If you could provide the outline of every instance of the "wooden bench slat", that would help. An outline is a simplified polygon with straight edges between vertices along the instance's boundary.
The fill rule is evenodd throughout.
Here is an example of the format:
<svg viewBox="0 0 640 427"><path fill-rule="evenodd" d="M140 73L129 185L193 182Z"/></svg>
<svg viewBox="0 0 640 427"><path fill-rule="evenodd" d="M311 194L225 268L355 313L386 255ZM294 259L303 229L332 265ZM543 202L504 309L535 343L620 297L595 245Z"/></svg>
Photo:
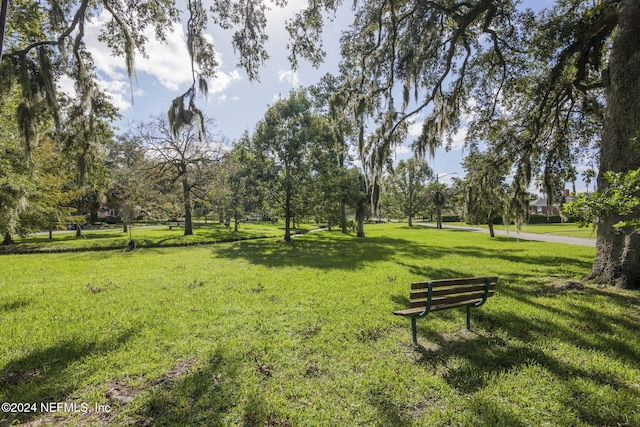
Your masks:
<svg viewBox="0 0 640 427"><path fill-rule="evenodd" d="M484 292L477 292L479 293L452 296L444 297L432 298L431 308L437 305L444 305L456 303L461 302L469 304L474 303L479 299L481 300L484 296ZM488 297L491 295L487 295Z"/></svg>
<svg viewBox="0 0 640 427"><path fill-rule="evenodd" d="M447 297L432 298L432 302L431 307L440 304L453 303L463 301L469 301L469 304L475 303L478 298L482 299L484 295L484 291L480 292L477 292L473 294ZM419 299L411 299L409 305L410 308L422 307L426 307L427 301L426 297ZM495 291L491 290L487 293L487 298L492 297ZM433 307L432 309L429 311L433 311Z"/></svg>
<svg viewBox="0 0 640 427"><path fill-rule="evenodd" d="M428 305L430 312L466 306L466 327L470 330L470 307L483 305L486 299L494 295L498 278L496 275L488 277L480 277L449 279L443 279L411 283L409 308L401 310L394 311L394 315L410 316L413 342L417 345L417 319L427 314L425 310ZM429 289L432 290L429 296Z"/></svg>
<svg viewBox="0 0 640 427"><path fill-rule="evenodd" d="M428 283L432 282L433 288L447 286L461 285L482 284L486 284L486 277L475 277L471 278L449 279L441 279L429 281L417 282L413 282L411 285L411 289L423 289L428 287ZM498 276L494 276L490 278L490 282L493 283L497 282Z"/></svg>
<svg viewBox="0 0 640 427"><path fill-rule="evenodd" d="M414 316L419 314L423 312L424 311L424 307L420 308L413 308L395 311L394 312L393 314L397 315L408 316Z"/></svg>
<svg viewBox="0 0 640 427"><path fill-rule="evenodd" d="M453 302L453 303L450 302L445 304L443 303L436 304L431 306L429 312L436 311L447 309L472 305L482 300L482 296L468 301ZM405 316L413 316L418 315L424 311L425 305L419 307L414 307L402 310L395 311L393 314Z"/></svg>
<svg viewBox="0 0 640 427"><path fill-rule="evenodd" d="M455 294L468 293L480 291L484 291L485 285L462 286L450 289L436 289L432 290L432 297ZM418 291L410 291L410 299L416 299L427 298L428 294L428 290L422 290ZM490 290L494 290L497 284L493 283L489 287Z"/></svg>
<svg viewBox="0 0 640 427"><path fill-rule="evenodd" d="M482 298L478 298L474 301L465 301L454 303L448 304L444 304L432 305L430 309L430 313L432 311L436 311L453 308L458 307L467 306L479 302L483 299Z"/></svg>
<svg viewBox="0 0 640 427"><path fill-rule="evenodd" d="M466 306L468 305L472 305L482 300L482 298L475 298L477 299L467 301L463 301L455 303L441 304L431 305L429 312L436 311L452 308ZM424 311L425 306L424 305L420 307L414 307L407 309L395 311L393 314L405 316L414 316L419 314Z"/></svg>

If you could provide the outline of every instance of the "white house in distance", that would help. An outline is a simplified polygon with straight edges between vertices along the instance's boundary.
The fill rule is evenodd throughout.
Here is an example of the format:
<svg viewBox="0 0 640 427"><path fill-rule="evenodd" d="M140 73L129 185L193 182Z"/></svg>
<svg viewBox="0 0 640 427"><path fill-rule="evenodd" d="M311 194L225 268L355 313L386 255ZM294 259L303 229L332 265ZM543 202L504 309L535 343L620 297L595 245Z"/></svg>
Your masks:
<svg viewBox="0 0 640 427"><path fill-rule="evenodd" d="M548 198L540 197L536 199L531 201L530 200L529 209L530 214L556 215L560 215L561 210L560 203L556 202L549 207L547 199ZM562 194L564 201L568 203L573 200L573 196L570 196L570 192L568 189L564 189Z"/></svg>

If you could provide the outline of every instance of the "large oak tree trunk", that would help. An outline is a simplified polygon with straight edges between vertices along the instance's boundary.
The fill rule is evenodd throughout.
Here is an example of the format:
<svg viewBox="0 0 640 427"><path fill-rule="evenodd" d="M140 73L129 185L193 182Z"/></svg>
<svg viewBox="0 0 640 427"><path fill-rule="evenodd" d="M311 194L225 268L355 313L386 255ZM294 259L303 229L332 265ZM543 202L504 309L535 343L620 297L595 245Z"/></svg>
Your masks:
<svg viewBox="0 0 640 427"><path fill-rule="evenodd" d="M234 232L238 232L240 219L240 215L237 209L234 209L234 215L233 213L234 223Z"/></svg>
<svg viewBox="0 0 640 427"><path fill-rule="evenodd" d="M603 191L609 185L602 174L607 171L624 172L640 167L640 154L631 144L630 140L640 128L640 36L640 0L624 0L620 3L618 27L609 63L609 76L605 81L607 92L607 109L603 124L600 166L598 180L598 190ZM624 218L614 216L602 218L598 224L596 255L591 273L588 278L626 288L640 288L640 234L632 229L617 229L612 226ZM640 218L640 213L637 209L632 216L636 219Z"/></svg>
<svg viewBox="0 0 640 427"><path fill-rule="evenodd" d="M9 245L14 244L14 241L11 234L12 233L6 232L4 236L4 241L3 239L2 245Z"/></svg>
<svg viewBox="0 0 640 427"><path fill-rule="evenodd" d="M291 241L291 194L287 191L285 198L285 234L284 239L287 243Z"/></svg>
<svg viewBox="0 0 640 427"><path fill-rule="evenodd" d="M356 209L357 234L357 237L365 238L364 224L364 220L366 212L367 203L367 199L363 198L358 203Z"/></svg>
<svg viewBox="0 0 640 427"><path fill-rule="evenodd" d="M493 223L493 214L490 214L487 219L488 227L491 239L495 237L495 235Z"/></svg>
<svg viewBox="0 0 640 427"><path fill-rule="evenodd" d="M340 213L341 219L340 217L341 232L345 234L349 233L348 227L347 214L347 209L346 200L342 198L340 206Z"/></svg>
<svg viewBox="0 0 640 427"><path fill-rule="evenodd" d="M183 195L185 215L184 236L193 235L192 221L191 206L191 188L186 178L184 178L182 184L183 182Z"/></svg>

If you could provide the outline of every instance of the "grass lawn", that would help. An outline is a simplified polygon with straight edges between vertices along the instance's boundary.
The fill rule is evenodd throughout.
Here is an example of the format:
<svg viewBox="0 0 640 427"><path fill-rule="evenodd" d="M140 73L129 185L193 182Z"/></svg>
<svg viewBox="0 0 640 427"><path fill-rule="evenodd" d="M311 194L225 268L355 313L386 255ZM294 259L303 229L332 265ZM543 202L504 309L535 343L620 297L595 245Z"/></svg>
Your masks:
<svg viewBox="0 0 640 427"><path fill-rule="evenodd" d="M360 239L335 232L309 233L288 244L272 239L172 248L143 248L132 252L118 251L3 256L0 283L0 401L9 402L60 402L77 404L79 412L0 413L7 424L14 420L66 425L257 426L395 425L540 426L640 425L640 294L611 288L569 286L588 272L595 252L593 248L488 237L483 234L388 224L366 226L367 238ZM405 307L411 280L499 274L497 294L472 314L472 332L464 328L464 309L440 311L418 321L419 348L412 345L409 320L392 315L393 310ZM95 405L109 406L110 411L95 412Z"/></svg>
<svg viewBox="0 0 640 427"><path fill-rule="evenodd" d="M546 234L562 235L567 236L590 238L596 238L596 230L592 227L580 227L575 223L566 223L564 224L558 223L552 224L530 224L522 228L522 231L526 232ZM511 228L515 230L515 227Z"/></svg>
<svg viewBox="0 0 640 427"><path fill-rule="evenodd" d="M548 234L575 237L591 238L596 239L596 232L593 227L580 227L575 223L552 223L550 224L529 224L522 227L521 231L525 232L543 234ZM471 225L461 222L454 223L443 223L445 225L468 226L478 228L488 229L487 224L477 224ZM501 225L496 225L493 227L497 230L501 230L506 229ZM515 226L511 225L508 229L515 233Z"/></svg>
<svg viewBox="0 0 640 427"><path fill-rule="evenodd" d="M131 237L136 243L136 247L155 247L182 246L212 243L224 241L263 237L284 236L284 225L280 223L241 223L238 232L234 232L233 227L227 227L218 223L194 224L193 228L194 234L190 236L184 236L184 227L170 227L168 225L132 227ZM89 230L83 230L83 236L79 238L75 236L75 231L62 231L54 232L53 239L49 239L48 233L42 233L23 238L16 238L16 245L0 246L0 253L47 252L54 252L88 250L122 249L127 247L129 240L129 233L124 233L121 226L117 228ZM305 232L314 229L316 225L304 224L293 230L297 232Z"/></svg>

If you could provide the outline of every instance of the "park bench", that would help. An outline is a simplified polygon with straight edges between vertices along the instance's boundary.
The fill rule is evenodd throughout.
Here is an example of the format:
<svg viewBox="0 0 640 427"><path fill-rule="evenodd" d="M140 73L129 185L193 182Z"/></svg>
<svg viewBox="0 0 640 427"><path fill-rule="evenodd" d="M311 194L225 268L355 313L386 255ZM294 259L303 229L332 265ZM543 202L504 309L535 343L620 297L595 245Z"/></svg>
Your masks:
<svg viewBox="0 0 640 427"><path fill-rule="evenodd" d="M409 308L402 310L394 311L396 315L411 317L413 343L417 344L417 338L416 323L417 319L426 316L429 312L465 306L466 310L466 327L470 330L470 309L484 304L488 298L493 295L497 281L497 277L475 277L469 278L446 279L412 283L411 287Z"/></svg>

